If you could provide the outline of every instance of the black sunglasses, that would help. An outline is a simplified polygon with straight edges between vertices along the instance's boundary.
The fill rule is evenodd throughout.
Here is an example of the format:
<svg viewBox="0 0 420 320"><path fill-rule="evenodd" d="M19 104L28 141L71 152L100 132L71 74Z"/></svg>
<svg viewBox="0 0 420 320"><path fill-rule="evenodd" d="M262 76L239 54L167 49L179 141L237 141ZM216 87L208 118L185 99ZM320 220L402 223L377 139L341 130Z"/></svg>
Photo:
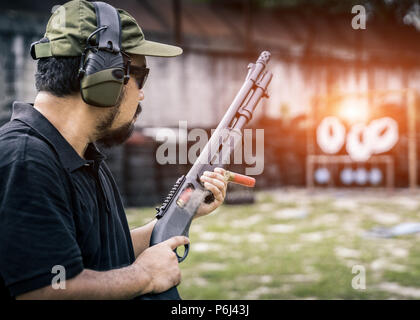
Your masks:
<svg viewBox="0 0 420 320"><path fill-rule="evenodd" d="M131 65L129 67L129 74L133 76L138 86L139 90L143 88L147 79L150 69L146 67L142 67Z"/></svg>
<svg viewBox="0 0 420 320"><path fill-rule="evenodd" d="M130 78L126 75L130 75L134 76L134 78L137 84L139 90L143 88L147 79L150 69L146 67L142 67L133 65L131 65L131 60L129 55L123 51L122 52L125 66L126 74L124 83L126 84Z"/></svg>

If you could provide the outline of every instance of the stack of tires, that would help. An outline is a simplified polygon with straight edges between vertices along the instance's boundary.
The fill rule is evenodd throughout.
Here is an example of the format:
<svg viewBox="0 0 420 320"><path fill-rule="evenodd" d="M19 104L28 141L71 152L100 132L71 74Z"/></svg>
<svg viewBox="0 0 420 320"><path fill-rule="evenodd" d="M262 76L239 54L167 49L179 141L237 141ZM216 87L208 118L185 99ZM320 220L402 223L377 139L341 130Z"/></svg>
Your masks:
<svg viewBox="0 0 420 320"><path fill-rule="evenodd" d="M124 192L127 206L131 207L146 206L154 206L160 201L158 197L156 165L155 155L156 143L152 140L145 140L140 143L126 143L124 153Z"/></svg>
<svg viewBox="0 0 420 320"><path fill-rule="evenodd" d="M105 162L111 171L118 188L123 199L125 202L124 191L124 170L123 172L124 164L124 145L113 147L108 149L100 148L101 152L105 154L106 158Z"/></svg>

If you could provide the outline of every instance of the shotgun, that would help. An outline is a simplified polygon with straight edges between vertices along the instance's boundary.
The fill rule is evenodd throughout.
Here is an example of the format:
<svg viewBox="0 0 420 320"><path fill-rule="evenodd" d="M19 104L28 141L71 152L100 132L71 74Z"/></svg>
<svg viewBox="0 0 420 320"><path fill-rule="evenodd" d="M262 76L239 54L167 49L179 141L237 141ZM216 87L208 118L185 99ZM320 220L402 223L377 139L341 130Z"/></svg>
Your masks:
<svg viewBox="0 0 420 320"><path fill-rule="evenodd" d="M213 194L203 186L200 178L204 171L212 171L217 167L224 167L229 161L231 155L238 143L242 142L242 129L251 119L254 111L261 98L268 97L267 88L272 78L272 73L266 68L271 55L268 51L263 51L255 64L249 63L247 77L226 113L199 156L187 174L180 177L176 182L161 206L157 208L157 221L151 235L150 246L154 245L175 236L183 235L188 237L189 229L193 218L202 202L211 203L214 199ZM185 247L183 256L179 256L176 248L175 252L180 263L187 257L189 250L189 243Z"/></svg>

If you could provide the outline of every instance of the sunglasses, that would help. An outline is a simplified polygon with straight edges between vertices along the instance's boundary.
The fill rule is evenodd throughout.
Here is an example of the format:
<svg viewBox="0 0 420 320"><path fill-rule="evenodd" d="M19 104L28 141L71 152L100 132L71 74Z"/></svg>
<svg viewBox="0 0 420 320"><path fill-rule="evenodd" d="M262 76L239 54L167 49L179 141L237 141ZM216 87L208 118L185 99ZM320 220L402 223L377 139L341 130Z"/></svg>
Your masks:
<svg viewBox="0 0 420 320"><path fill-rule="evenodd" d="M147 79L150 69L146 67L142 67L133 65L131 65L131 60L129 55L123 51L122 52L125 66L126 74L131 75L133 76L137 84L139 90L143 88ZM125 85L128 81L129 77L126 76L125 79Z"/></svg>
<svg viewBox="0 0 420 320"><path fill-rule="evenodd" d="M149 72L150 69L146 67L142 67L131 65L129 67L129 74L134 77L135 80L139 89L139 90L143 88L147 79Z"/></svg>

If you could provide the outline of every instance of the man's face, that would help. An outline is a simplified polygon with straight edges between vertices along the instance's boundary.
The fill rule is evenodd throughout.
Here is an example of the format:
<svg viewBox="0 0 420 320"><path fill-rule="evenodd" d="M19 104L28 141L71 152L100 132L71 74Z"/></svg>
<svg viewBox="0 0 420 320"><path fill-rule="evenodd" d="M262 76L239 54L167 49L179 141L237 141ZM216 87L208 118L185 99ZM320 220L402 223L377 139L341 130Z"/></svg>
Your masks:
<svg viewBox="0 0 420 320"><path fill-rule="evenodd" d="M129 82L124 86L121 100L119 104L109 110L105 117L100 122L97 127L98 135L99 137L97 141L107 147L109 147L120 144L127 140L134 130L134 124L142 109L140 103L144 98L143 90L140 90L133 76L130 76ZM145 67L146 65L146 60L144 56L131 56L131 65Z"/></svg>

